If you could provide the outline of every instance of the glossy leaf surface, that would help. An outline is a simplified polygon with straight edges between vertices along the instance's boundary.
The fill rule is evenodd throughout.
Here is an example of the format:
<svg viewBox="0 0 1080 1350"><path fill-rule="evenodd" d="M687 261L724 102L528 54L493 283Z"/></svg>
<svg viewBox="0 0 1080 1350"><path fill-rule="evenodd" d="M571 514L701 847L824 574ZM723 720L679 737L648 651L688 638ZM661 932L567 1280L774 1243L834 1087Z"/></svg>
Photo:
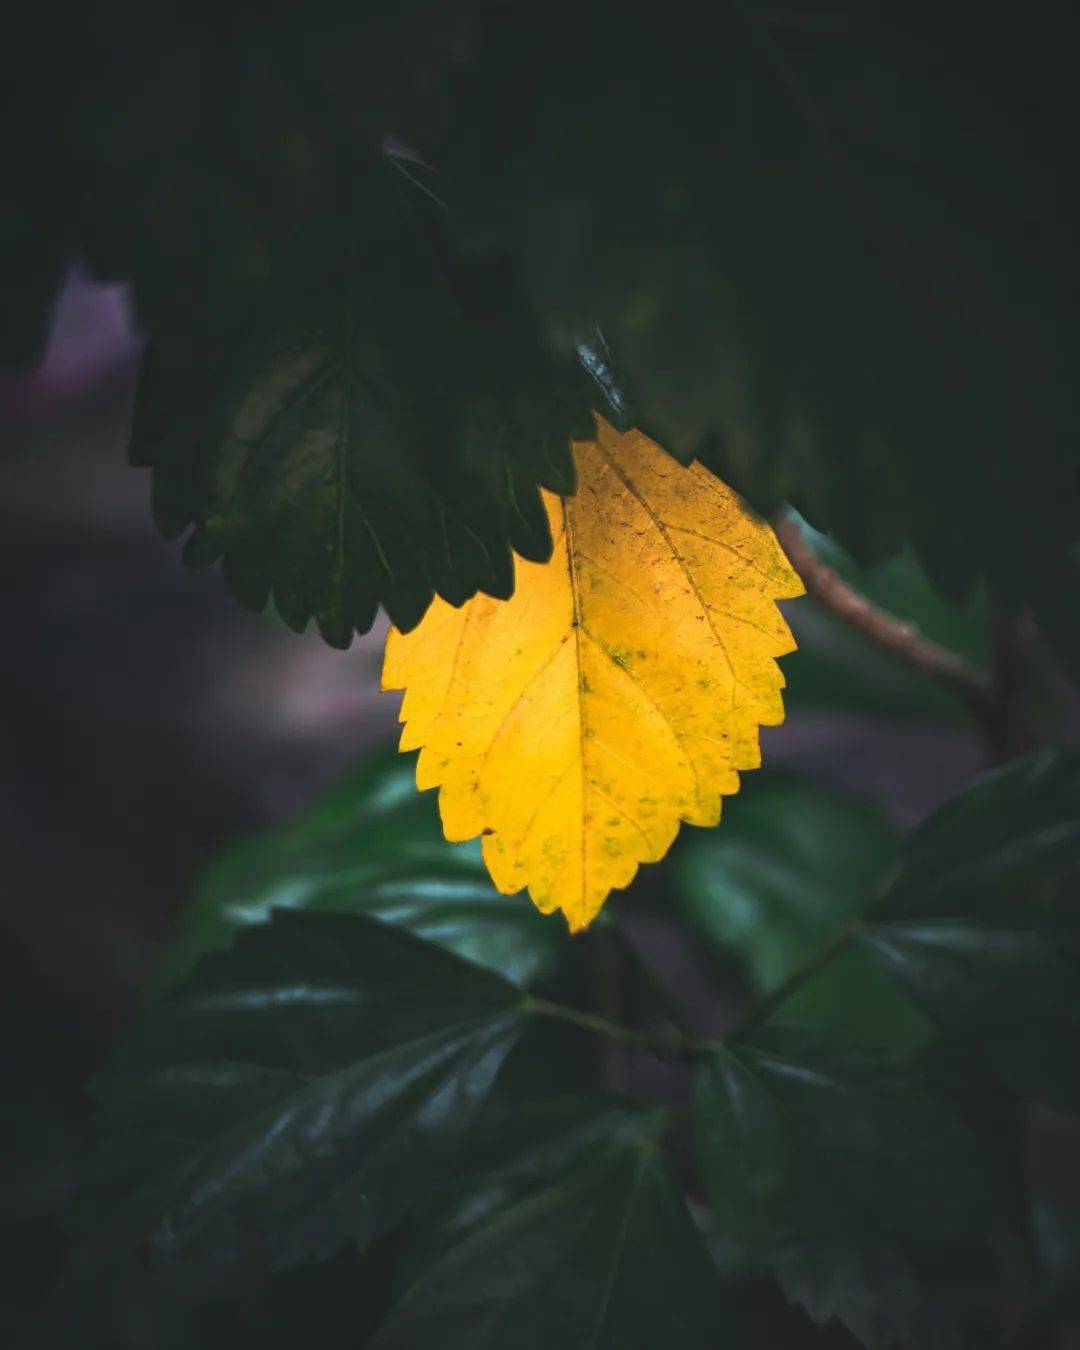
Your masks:
<svg viewBox="0 0 1080 1350"><path fill-rule="evenodd" d="M651 1350L671 1338L681 1346L712 1350L732 1334L731 1316L713 1264L667 1171L648 1113L612 1112L578 1120L569 1139L549 1138L479 1189L479 1204L464 1203L456 1228L440 1232L445 1243L409 1286L372 1342L373 1350L402 1350L431 1345L472 1350L543 1350L556 1345L576 1350Z"/></svg>
<svg viewBox="0 0 1080 1350"><path fill-rule="evenodd" d="M358 916L287 913L240 935L231 951L207 958L178 991L159 1002L137 1036L99 1085L106 1145L97 1159L96 1191L118 1228L149 1243L158 1260L175 1263L200 1283L214 1283L238 1266L281 1266L333 1251L345 1237L364 1247L379 1231L427 1201L487 1101L495 1077L520 1030L524 999L513 985L401 930Z"/></svg>
<svg viewBox="0 0 1080 1350"><path fill-rule="evenodd" d="M540 919L523 898L502 895L490 884L477 844L448 844L443 836L434 799L416 792L413 759L383 754L365 762L353 776L319 800L289 826L233 846L202 878L169 947L159 982L172 984L204 953L228 946L239 930L268 922L273 912L281 909L364 914L410 931L493 970L520 985L551 975L569 946L563 927Z"/></svg>
<svg viewBox="0 0 1080 1350"><path fill-rule="evenodd" d="M898 833L878 810L856 799L817 784L767 773L747 785L728 808L722 830L687 837L673 860L672 891L681 911L722 961L736 955L744 965L754 990L763 995L775 989L846 925L862 916L875 900L898 851ZM925 1039L930 1028L918 1012L864 953L849 950L835 957L785 1002L782 1018L829 1027L842 1040L911 1048Z"/></svg>
<svg viewBox="0 0 1080 1350"><path fill-rule="evenodd" d="M693 1111L698 1155L722 1236L733 1242L742 1261L775 1269L788 1296L804 1305L817 1322L839 1317L862 1342L876 1350L983 1346L999 1322L1000 1275L993 1251L994 1190L979 1141L934 1099L914 1071L877 1056L838 1051L819 1039L767 1026L749 1039L718 1051L702 1072Z"/></svg>
<svg viewBox="0 0 1080 1350"><path fill-rule="evenodd" d="M896 876L861 943L882 971L901 983L955 1042L956 1052L1023 1095L1069 1109L1080 1109L1080 913L1075 892L1080 860L1080 759L1074 751L1044 751L988 775L930 819L909 841Z"/></svg>

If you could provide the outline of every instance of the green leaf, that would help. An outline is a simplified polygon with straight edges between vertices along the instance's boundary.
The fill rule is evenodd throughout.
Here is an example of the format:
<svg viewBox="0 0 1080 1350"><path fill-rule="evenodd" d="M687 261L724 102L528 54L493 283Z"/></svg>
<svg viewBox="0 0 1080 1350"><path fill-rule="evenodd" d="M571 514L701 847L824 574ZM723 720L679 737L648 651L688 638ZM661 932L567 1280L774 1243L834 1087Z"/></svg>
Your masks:
<svg viewBox="0 0 1080 1350"><path fill-rule="evenodd" d="M582 1167L593 1156L607 1149L613 1139L633 1144L660 1134L668 1123L664 1109L591 1096L595 1083L583 1084L580 1096L532 1090L525 1083L519 1092L506 1092L504 1080L477 1128L470 1147L463 1153L439 1208L407 1228L396 1258L397 1292L403 1293L451 1248L458 1245L496 1215Z"/></svg>
<svg viewBox="0 0 1080 1350"><path fill-rule="evenodd" d="M912 835L905 845L899 871L889 888L883 911L891 917L983 914L1002 907L1015 914L1015 901L1031 900L1034 914L1055 898L1050 889L1075 877L1080 867L1080 753L1071 749L1046 749L987 774L936 813Z"/></svg>
<svg viewBox="0 0 1080 1350"><path fill-rule="evenodd" d="M184 558L202 567L219 559L240 602L262 609L271 595L284 622L301 631L313 614L331 644L348 647L354 629L367 630L380 603L403 630L419 622L435 590L457 605L480 589L505 599L513 589L511 548L524 558L544 560L552 546L537 486L564 493L573 489L569 437L591 431L585 376L573 358L558 363L542 353L512 269L499 257L469 253L440 207L399 173L393 160L371 157L350 163L345 207L304 218L298 228L286 219L266 245L266 274L154 303L148 359L136 404L132 461L154 467L155 518L170 537L194 522Z"/></svg>
<svg viewBox="0 0 1080 1350"><path fill-rule="evenodd" d="M913 1071L893 1059L836 1050L816 1038L766 1026L751 1039L717 1050L701 1073L693 1108L698 1158L720 1228L747 1265L773 1267L788 1297L803 1304L818 1323L838 1316L861 1341L875 1350L916 1347L920 1350L950 1350L987 1345L1000 1323L1001 1276L991 1247L995 1234L995 1173L988 1168L982 1144L933 1098Z"/></svg>
<svg viewBox="0 0 1080 1350"><path fill-rule="evenodd" d="M155 1005L138 1035L99 1085L103 1139L90 1214L109 1217L93 1243L147 1244L157 1260L174 1265L199 1285L220 1280L238 1266L282 1266L331 1251L347 1237L363 1248L379 1232L428 1202L482 1112L495 1078L521 1027L525 1003L519 990L501 978L400 930L361 916L286 913L239 935L231 951L206 958L182 988Z"/></svg>
<svg viewBox="0 0 1080 1350"><path fill-rule="evenodd" d="M720 957L736 955L743 963L756 991L765 995L777 987L847 923L863 914L877 893L897 853L896 831L876 809L849 796L800 780L767 773L746 786L726 807L722 829L690 835L674 857L672 884L679 908ZM847 1039L911 1048L925 1040L929 1028L916 1009L887 982L864 954L848 951L835 958L785 1003L782 1016L830 1027Z"/></svg>
<svg viewBox="0 0 1080 1350"><path fill-rule="evenodd" d="M970 709L942 685L871 642L809 596L783 608L798 643L798 649L785 658L786 702L791 709L809 708L873 714L899 720L919 719L970 724ZM802 530L804 542L842 579L875 605L916 627L922 635L964 658L978 671L988 666L986 595L982 588L963 605L943 598L931 583L920 561L910 550L868 567L861 567L833 540L815 530L794 513L790 513Z"/></svg>
<svg viewBox="0 0 1080 1350"><path fill-rule="evenodd" d="M779 8L755 1L726 8L705 40L692 24L657 44L654 16L603 3L578 16L570 44L561 19L541 9L488 17L480 28L451 160L463 200L518 246L548 342L559 351L602 331L631 416L682 460L697 455L767 515L788 501L864 560L912 543L933 577L959 589L983 575L995 596L1039 604L1059 593L1080 504L1070 379L1076 261L1057 183L1073 153L1054 99L1076 106L1061 76L1046 101L1001 88L1000 66L1011 70L1009 19L984 15L975 45L964 20L940 7L805 4ZM1049 48L1066 35L1052 20L1037 39Z"/></svg>
<svg viewBox="0 0 1080 1350"><path fill-rule="evenodd" d="M453 1225L438 1230L449 1244L431 1243L432 1259L408 1287L371 1343L374 1350L419 1350L426 1346L542 1350L555 1346L569 1350L649 1350L666 1343L712 1350L732 1336L731 1318L715 1268L668 1173L657 1140L658 1114L624 1109L576 1111L565 1136L545 1139L476 1188L474 1201L462 1200Z"/></svg>
<svg viewBox="0 0 1080 1350"><path fill-rule="evenodd" d="M100 277L128 280L149 348L137 390L131 461L153 469L154 518L170 539L189 530L184 558L198 568L219 560L240 602L260 610L272 599L285 622L299 631L314 617L326 640L342 648L370 625L380 603L402 629L416 624L436 590L458 604L480 589L505 597L513 586L511 548L525 558L545 559L551 546L538 488L573 490L569 436L590 433L595 389L574 357L557 358L543 350L515 258L452 215L421 149L439 139L443 68L459 59L451 24L418 21L411 7L316 0L301 13L290 6L243 18L207 12L198 23L153 4L143 12L78 17L65 40L79 71L40 100L49 116L35 120L12 209L0 208L0 275L13 277L12 342L0 331L0 359L39 347L55 272L77 255Z"/></svg>
<svg viewBox="0 0 1080 1350"><path fill-rule="evenodd" d="M862 948L874 956L881 970L896 979L927 1011L954 1042L954 1052L1022 1095L1065 1109L1080 1110L1080 1073L1076 1070L1080 1048L1080 933L1075 925L1033 924L1018 917L1011 922L928 920L875 924L861 940Z"/></svg>
<svg viewBox="0 0 1080 1350"><path fill-rule="evenodd" d="M1080 1109L1080 1077L1075 1070L1080 1049L1080 918L1074 886L1080 866L1080 754L1046 751L988 775L930 819L909 841L900 867L877 915L860 939L860 947L919 1002L955 1043L955 1051L1017 1092L1063 1108Z"/></svg>
<svg viewBox="0 0 1080 1350"><path fill-rule="evenodd" d="M516 984L532 984L554 973L572 945L563 925L539 916L524 897L500 895L489 882L478 843L448 844L443 837L434 793L419 794L415 786L415 756L382 755L367 761L335 791L324 796L287 827L236 845L209 869L198 886L192 903L183 911L159 977L159 986L174 984L206 952L228 946L238 931L267 922L274 910L293 909L365 914L405 929L498 972Z"/></svg>

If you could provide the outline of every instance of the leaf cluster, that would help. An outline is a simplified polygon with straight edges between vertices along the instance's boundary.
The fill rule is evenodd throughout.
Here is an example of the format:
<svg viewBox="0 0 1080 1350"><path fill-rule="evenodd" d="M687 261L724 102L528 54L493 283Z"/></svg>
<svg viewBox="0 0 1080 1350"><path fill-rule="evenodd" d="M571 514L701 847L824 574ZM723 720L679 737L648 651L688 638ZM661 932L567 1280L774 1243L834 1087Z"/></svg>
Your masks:
<svg viewBox="0 0 1080 1350"><path fill-rule="evenodd" d="M1023 23L1006 7L984 7L977 19L931 4L768 5L741 0L670 20L620 6L352 5L323 0L262 10L117 4L73 16L66 31L46 5L40 46L5 85L34 133L20 145L0 212L0 270L5 298L0 359L30 361L40 349L56 284L72 258L130 282L149 341L132 441L134 462L153 466L157 521L199 567L220 558L240 600L259 609L270 597L298 629L314 614L327 640L342 646L382 602L402 629L416 622L434 592L457 604L478 589L505 596L512 585L509 550L542 559L550 546L536 488L570 489L567 438L587 430L589 405L648 432L684 463L697 456L766 515L788 501L867 564L908 545L936 581L963 595L978 580L1005 606L1032 605L1061 650L1072 651L1078 483L1071 379L1076 356L1075 83L1062 66L1064 12L1046 4Z"/></svg>
<svg viewBox="0 0 1080 1350"><path fill-rule="evenodd" d="M759 997L721 1040L609 1024L585 1003L593 944L612 938L603 924L580 940L489 886L476 848L443 842L431 799L412 792L409 762L370 765L285 831L241 844L211 870L183 921L137 1032L98 1081L99 1141L84 1196L76 1256L51 1308L42 1343L73 1344L92 1326L103 1344L130 1344L133 1288L178 1345L206 1343L226 1309L293 1291L356 1302L349 1335L375 1347L637 1346L747 1344L746 1281L766 1271L818 1322L837 1318L872 1349L995 1346L1038 1288L1023 1173L1024 1116L1030 1102L1078 1110L1080 943L1074 888L1080 861L1080 763L1072 752L1045 752L983 778L903 840L861 804L773 775L735 801L724 829L688 840L667 870L672 898L722 960L741 959ZM595 1041L611 1039L636 1053L673 1057L693 1073L692 1154L671 1108L605 1095L596 1078Z"/></svg>

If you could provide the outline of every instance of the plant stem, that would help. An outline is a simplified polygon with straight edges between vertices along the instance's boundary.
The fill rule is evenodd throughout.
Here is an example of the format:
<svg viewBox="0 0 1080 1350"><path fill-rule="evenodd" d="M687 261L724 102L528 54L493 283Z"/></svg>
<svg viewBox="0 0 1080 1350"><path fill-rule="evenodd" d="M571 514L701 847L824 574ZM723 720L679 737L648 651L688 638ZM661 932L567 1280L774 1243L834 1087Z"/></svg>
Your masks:
<svg viewBox="0 0 1080 1350"><path fill-rule="evenodd" d="M964 701L985 729L993 725L998 709L998 702L991 681L967 664L960 656L925 637L915 625L900 619L875 605L841 578L807 546L798 522L783 516L774 523L775 532L793 568L805 585L807 593L827 609L851 625L873 642L900 657L909 665L941 683Z"/></svg>
<svg viewBox="0 0 1080 1350"><path fill-rule="evenodd" d="M692 1039L693 1034L687 1024L685 1016L666 984L661 980L623 928L614 922L611 930L617 939L627 959L654 997L658 1005L663 1011L669 1023L683 1036Z"/></svg>
<svg viewBox="0 0 1080 1350"><path fill-rule="evenodd" d="M602 1017L564 1005L530 997L526 1003L526 1010L536 1015L550 1017L567 1022L595 1034L651 1053L661 1058L684 1060L693 1058L709 1049L711 1043L693 1040L678 1033L673 1036L634 1031Z"/></svg>
<svg viewBox="0 0 1080 1350"><path fill-rule="evenodd" d="M618 953L612 931L607 925L596 933L593 948L595 968L595 989L597 1012L606 1022L621 1024L624 1013ZM625 1091L627 1075L626 1047L619 1039L605 1038L598 1042L601 1081L608 1092L619 1094Z"/></svg>
<svg viewBox="0 0 1080 1350"><path fill-rule="evenodd" d="M748 1012L724 1038L733 1039L746 1034L766 1020L794 993L814 975L844 950L863 930L863 918L856 918L839 928L784 981L753 1005Z"/></svg>
<svg viewBox="0 0 1080 1350"><path fill-rule="evenodd" d="M862 932L864 920L856 917L834 932L824 944L784 981L752 1006L746 1015L722 1040L697 1038L672 1024L662 1033L637 1032L605 1018L567 1006L532 997L527 1000L526 1008L531 1013L564 1021L597 1035L653 1054L660 1058L685 1061L699 1058L725 1042L743 1036L763 1022L799 988L845 949Z"/></svg>

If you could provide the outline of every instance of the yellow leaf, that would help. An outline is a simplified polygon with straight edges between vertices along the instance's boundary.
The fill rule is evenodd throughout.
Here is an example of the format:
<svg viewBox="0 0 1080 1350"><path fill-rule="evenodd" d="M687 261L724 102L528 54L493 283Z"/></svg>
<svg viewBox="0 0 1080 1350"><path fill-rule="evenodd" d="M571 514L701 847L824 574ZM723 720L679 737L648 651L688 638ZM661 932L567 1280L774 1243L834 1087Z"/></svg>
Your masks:
<svg viewBox="0 0 1080 1350"><path fill-rule="evenodd" d="M437 597L418 627L406 635L391 629L386 648L382 687L403 689L401 750L421 748L416 775L420 789L438 786L445 836L452 841L483 835L484 857L496 887L507 894L527 887L540 911L564 910L573 931L589 924L612 889L627 886L641 862L661 859L682 822L711 826L719 820L722 796L738 790L737 771L759 766L758 726L781 723L783 678L774 658L795 648L775 601L804 592L770 528L704 467L682 467L639 431L620 434L598 417L598 440L573 444L579 489L566 500L544 493L555 549L546 565L516 559L515 594L504 602L480 594L457 610Z"/></svg>

